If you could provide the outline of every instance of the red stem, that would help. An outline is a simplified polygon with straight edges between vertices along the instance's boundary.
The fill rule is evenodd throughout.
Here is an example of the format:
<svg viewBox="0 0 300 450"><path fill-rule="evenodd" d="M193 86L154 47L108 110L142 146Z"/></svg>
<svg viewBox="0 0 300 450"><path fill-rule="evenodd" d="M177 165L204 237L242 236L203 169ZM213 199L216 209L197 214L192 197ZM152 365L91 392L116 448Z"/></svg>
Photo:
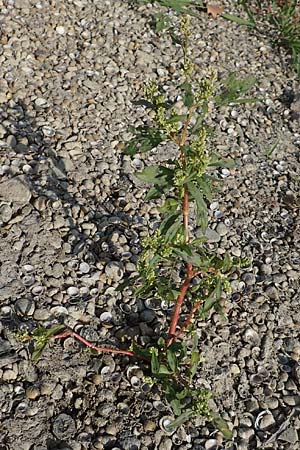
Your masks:
<svg viewBox="0 0 300 450"><path fill-rule="evenodd" d="M202 305L203 301L204 300L199 300L193 307L188 317L178 332L174 335L173 339L172 343L173 342L181 336L185 331L190 324L192 320L194 315L201 305Z"/></svg>
<svg viewBox="0 0 300 450"><path fill-rule="evenodd" d="M75 332L74 332L70 330L66 330L61 333L54 336L50 339L61 339L70 336L76 339L81 342L89 348L93 349L99 352L104 352L108 353L121 354L133 357L140 359L145 359L146 361L146 358L142 358L142 357L135 354L134 352L125 350L120 350L111 348L103 347L98 347L88 341Z"/></svg>

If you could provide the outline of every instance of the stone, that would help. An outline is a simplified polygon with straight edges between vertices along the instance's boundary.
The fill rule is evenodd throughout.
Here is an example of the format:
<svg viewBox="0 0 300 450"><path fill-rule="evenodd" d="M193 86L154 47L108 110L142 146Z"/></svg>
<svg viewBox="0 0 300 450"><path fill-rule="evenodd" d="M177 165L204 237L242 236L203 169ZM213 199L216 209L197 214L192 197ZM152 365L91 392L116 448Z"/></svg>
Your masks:
<svg viewBox="0 0 300 450"><path fill-rule="evenodd" d="M118 281L120 281L123 277L124 272L123 271L123 267L121 263L115 261L111 261L106 265L105 269L105 273L109 279L110 279L117 282Z"/></svg>
<svg viewBox="0 0 300 450"><path fill-rule="evenodd" d="M298 433L296 429L292 427L288 427L287 429L282 432L279 436L279 440L293 444L294 444L299 441L299 437Z"/></svg>
<svg viewBox="0 0 300 450"><path fill-rule="evenodd" d="M8 202L13 202L22 204L26 204L30 201L31 197L31 192L29 188L25 177L21 175L10 179L1 183L0 184L0 198Z"/></svg>
<svg viewBox="0 0 300 450"><path fill-rule="evenodd" d="M225 224L221 223L219 223L216 228L216 231L221 237L226 235L228 232L228 228Z"/></svg>
<svg viewBox="0 0 300 450"><path fill-rule="evenodd" d="M58 439L63 440L67 440L69 439L75 434L76 430L75 422L73 418L69 415L64 413L59 415L55 418L53 425L53 433Z"/></svg>

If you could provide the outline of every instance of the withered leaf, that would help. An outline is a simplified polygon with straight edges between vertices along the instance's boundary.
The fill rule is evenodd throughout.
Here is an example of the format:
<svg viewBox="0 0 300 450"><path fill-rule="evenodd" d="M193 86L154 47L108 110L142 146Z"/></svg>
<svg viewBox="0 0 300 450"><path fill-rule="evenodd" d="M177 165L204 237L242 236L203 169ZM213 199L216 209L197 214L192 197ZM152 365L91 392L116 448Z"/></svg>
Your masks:
<svg viewBox="0 0 300 450"><path fill-rule="evenodd" d="M215 20L219 15L223 13L224 9L224 7L213 4L214 5L207 5L207 13L212 15Z"/></svg>

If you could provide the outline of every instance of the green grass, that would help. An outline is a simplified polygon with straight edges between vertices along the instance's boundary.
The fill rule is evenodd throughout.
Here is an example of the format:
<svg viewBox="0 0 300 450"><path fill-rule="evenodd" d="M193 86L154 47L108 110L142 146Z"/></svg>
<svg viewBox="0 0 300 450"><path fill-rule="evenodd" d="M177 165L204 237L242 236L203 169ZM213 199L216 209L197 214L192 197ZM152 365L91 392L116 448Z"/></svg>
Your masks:
<svg viewBox="0 0 300 450"><path fill-rule="evenodd" d="M271 36L272 43L276 46L283 48L290 54L292 66L296 69L300 76L300 4L298 0L255 0L250 2L246 0L240 0L239 2L248 16L248 25L253 27L260 31L266 23L271 26L267 33Z"/></svg>

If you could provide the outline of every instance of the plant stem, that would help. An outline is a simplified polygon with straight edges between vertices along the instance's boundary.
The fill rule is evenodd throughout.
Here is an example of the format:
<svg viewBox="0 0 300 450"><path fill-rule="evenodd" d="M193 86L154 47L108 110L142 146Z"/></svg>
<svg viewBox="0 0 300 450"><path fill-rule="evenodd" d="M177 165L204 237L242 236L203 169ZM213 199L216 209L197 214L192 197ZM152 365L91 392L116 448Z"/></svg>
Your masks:
<svg viewBox="0 0 300 450"><path fill-rule="evenodd" d="M187 262L186 267L187 275L178 295L172 317L167 340L166 345L168 348L171 345L175 337L176 329L179 318L181 307L185 299L185 296L188 289L191 281L194 275L193 270L193 265ZM187 139L188 129L191 120L196 106L190 107L190 109L182 131L182 133L179 142L177 142L179 146L181 154L182 165L183 169L186 169L186 156L183 147ZM185 241L187 245L190 239L188 223L189 211L189 194L187 185L184 185L184 194L182 210L183 218L183 224L185 232Z"/></svg>
<svg viewBox="0 0 300 450"><path fill-rule="evenodd" d="M190 324L192 320L194 315L201 305L202 305L203 301L204 300L199 300L193 307L188 317L180 329L175 335L172 342L173 342L181 336L185 331Z"/></svg>
<svg viewBox="0 0 300 450"><path fill-rule="evenodd" d="M88 341L75 332L74 332L70 330L66 330L50 338L53 339L61 339L70 336L76 339L81 342L89 348L90 348L99 352L104 352L108 353L121 354L133 357L140 359L146 359L139 356L134 353L135 352L125 350L121 350L110 348L102 347L98 347Z"/></svg>

